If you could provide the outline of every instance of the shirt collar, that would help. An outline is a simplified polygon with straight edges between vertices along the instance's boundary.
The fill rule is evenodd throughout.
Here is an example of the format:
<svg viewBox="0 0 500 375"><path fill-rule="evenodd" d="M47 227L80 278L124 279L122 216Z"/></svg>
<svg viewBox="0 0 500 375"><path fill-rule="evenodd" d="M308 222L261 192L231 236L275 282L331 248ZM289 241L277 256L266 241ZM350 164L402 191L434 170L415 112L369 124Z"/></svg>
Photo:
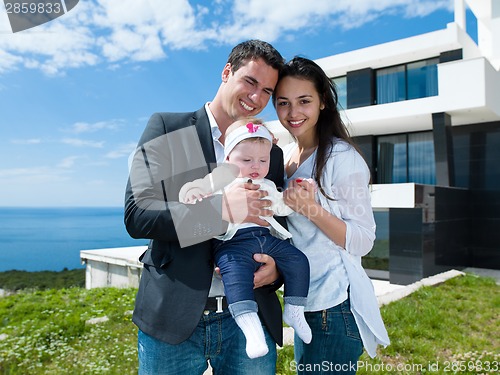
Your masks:
<svg viewBox="0 0 500 375"><path fill-rule="evenodd" d="M214 141L219 139L220 138L222 134L211 111L209 107L210 102L205 103L205 109L208 117L211 129L211 133Z"/></svg>
<svg viewBox="0 0 500 375"><path fill-rule="evenodd" d="M224 147L219 140L222 134L214 117L209 107L209 102L205 104L205 109L209 120L214 148L216 160L218 163L222 163L224 160Z"/></svg>

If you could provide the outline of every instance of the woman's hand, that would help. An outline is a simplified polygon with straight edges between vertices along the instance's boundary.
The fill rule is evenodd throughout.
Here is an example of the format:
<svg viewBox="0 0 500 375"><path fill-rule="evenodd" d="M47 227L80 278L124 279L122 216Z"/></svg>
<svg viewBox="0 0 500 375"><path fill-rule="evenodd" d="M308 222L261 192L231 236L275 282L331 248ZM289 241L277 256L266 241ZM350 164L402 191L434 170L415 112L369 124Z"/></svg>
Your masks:
<svg viewBox="0 0 500 375"><path fill-rule="evenodd" d="M330 238L334 242L341 247L345 249L346 237L346 225L344 221L324 209L321 204L315 201L315 193L317 188L315 183L304 179L297 179L290 182L288 188L284 193L284 202L295 211L306 217Z"/></svg>
<svg viewBox="0 0 500 375"><path fill-rule="evenodd" d="M311 219L311 215L319 214L321 207L316 201L315 198L317 188L316 184L312 181L304 179L295 179L290 182L287 189L283 193L284 202L295 211Z"/></svg>

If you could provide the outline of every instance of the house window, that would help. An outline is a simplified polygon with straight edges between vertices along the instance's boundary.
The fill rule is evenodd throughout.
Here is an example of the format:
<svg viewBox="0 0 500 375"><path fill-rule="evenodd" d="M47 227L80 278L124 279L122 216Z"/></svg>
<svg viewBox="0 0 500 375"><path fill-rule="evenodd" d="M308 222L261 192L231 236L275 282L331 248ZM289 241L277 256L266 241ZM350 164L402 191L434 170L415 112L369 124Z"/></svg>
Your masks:
<svg viewBox="0 0 500 375"><path fill-rule="evenodd" d="M418 132L420 133L403 134L378 137L377 183L402 183L411 182L425 184L435 184L435 171L434 148L433 137L432 132Z"/></svg>
<svg viewBox="0 0 500 375"><path fill-rule="evenodd" d="M378 146L377 175L378 183L400 183L407 182L407 144L406 135L395 135L378 137Z"/></svg>
<svg viewBox="0 0 500 375"><path fill-rule="evenodd" d="M331 79L336 89L338 97L338 104L339 110L342 110L347 108L347 81L346 76L341 76L343 77L339 77L333 78Z"/></svg>
<svg viewBox="0 0 500 375"><path fill-rule="evenodd" d="M437 70L438 58L431 59L380 69L376 71L376 103L381 104L433 96L438 94Z"/></svg>
<svg viewBox="0 0 500 375"><path fill-rule="evenodd" d="M417 133L408 134L408 182L413 182L417 183L434 185L436 183L435 176L435 160L433 134L432 132L421 132Z"/></svg>
<svg viewBox="0 0 500 375"><path fill-rule="evenodd" d="M438 58L433 59L407 64L408 99L414 99L438 95L437 70Z"/></svg>
<svg viewBox="0 0 500 375"><path fill-rule="evenodd" d="M381 104L406 100L405 65L381 69L376 72L377 96L377 104Z"/></svg>
<svg viewBox="0 0 500 375"><path fill-rule="evenodd" d="M366 255L362 257L362 264L365 269L385 271L389 271L389 260L390 256L389 251L389 209L374 209L374 217L376 224L376 236L372 250ZM377 278L383 277L379 272Z"/></svg>

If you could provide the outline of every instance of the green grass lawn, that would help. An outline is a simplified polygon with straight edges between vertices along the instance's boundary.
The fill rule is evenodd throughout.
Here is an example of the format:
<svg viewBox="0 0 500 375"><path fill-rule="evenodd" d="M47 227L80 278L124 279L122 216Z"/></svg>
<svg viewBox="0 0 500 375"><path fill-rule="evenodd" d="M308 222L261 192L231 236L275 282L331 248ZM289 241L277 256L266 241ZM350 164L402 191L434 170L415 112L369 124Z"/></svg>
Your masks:
<svg viewBox="0 0 500 375"><path fill-rule="evenodd" d="M23 291L0 299L0 374L137 374L136 328L131 321L131 316L136 290L111 288L87 290L75 287L56 290ZM500 372L500 316L499 311L500 301L499 286L491 279L467 275L452 279L437 287L425 287L405 298L382 307L382 312L391 340L391 345L379 351L379 356L373 360L365 355L360 360L364 367L358 374L492 374ZM293 347L285 347L279 351L278 373L283 374L292 374ZM108 316L108 321L96 324L85 324L88 319ZM490 371L485 370L489 362Z"/></svg>
<svg viewBox="0 0 500 375"><path fill-rule="evenodd" d="M500 288L493 279L469 275L454 278L438 286L422 288L405 298L382 307L381 312L392 343L387 348L378 350L378 355L374 360L365 354L360 358L359 374L500 374ZM286 347L280 355L279 374L294 374L290 369L290 363L293 359L293 349Z"/></svg>

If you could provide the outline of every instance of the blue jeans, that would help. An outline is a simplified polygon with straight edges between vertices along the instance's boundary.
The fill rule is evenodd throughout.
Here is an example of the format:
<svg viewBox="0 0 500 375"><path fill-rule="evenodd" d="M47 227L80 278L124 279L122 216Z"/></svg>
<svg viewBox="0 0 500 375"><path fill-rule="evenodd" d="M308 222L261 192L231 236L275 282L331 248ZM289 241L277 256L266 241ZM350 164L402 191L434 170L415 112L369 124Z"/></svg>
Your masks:
<svg viewBox="0 0 500 375"><path fill-rule="evenodd" d="M312 340L310 344L304 344L296 334L294 338L295 348L295 362L293 367L296 367L298 374L355 374L357 369L357 362L363 351L363 347L359 332L353 315L350 310L350 298L336 306L323 311L311 312L306 312L305 317L312 331Z"/></svg>
<svg viewBox="0 0 500 375"><path fill-rule="evenodd" d="M252 258L255 253L264 253L273 257L277 268L284 280L284 292L285 302L297 305L305 305L309 287L310 272L308 259L301 251L286 241L273 236L268 228L260 227L240 228L231 239L226 241L214 240L214 253L216 264L219 268L224 285L224 291L234 317L249 312L257 312L257 306L254 300L254 273L261 265Z"/></svg>
<svg viewBox="0 0 500 375"><path fill-rule="evenodd" d="M276 363L277 356L275 343L265 328L264 330L269 351L267 355L254 359L248 358L245 348L246 344L246 339L226 308L222 313L210 312L207 315L203 314L197 327L189 339L177 345L173 345L156 339L139 330L138 337L139 375L201 375L208 367L208 359L215 375L275 375Z"/></svg>

